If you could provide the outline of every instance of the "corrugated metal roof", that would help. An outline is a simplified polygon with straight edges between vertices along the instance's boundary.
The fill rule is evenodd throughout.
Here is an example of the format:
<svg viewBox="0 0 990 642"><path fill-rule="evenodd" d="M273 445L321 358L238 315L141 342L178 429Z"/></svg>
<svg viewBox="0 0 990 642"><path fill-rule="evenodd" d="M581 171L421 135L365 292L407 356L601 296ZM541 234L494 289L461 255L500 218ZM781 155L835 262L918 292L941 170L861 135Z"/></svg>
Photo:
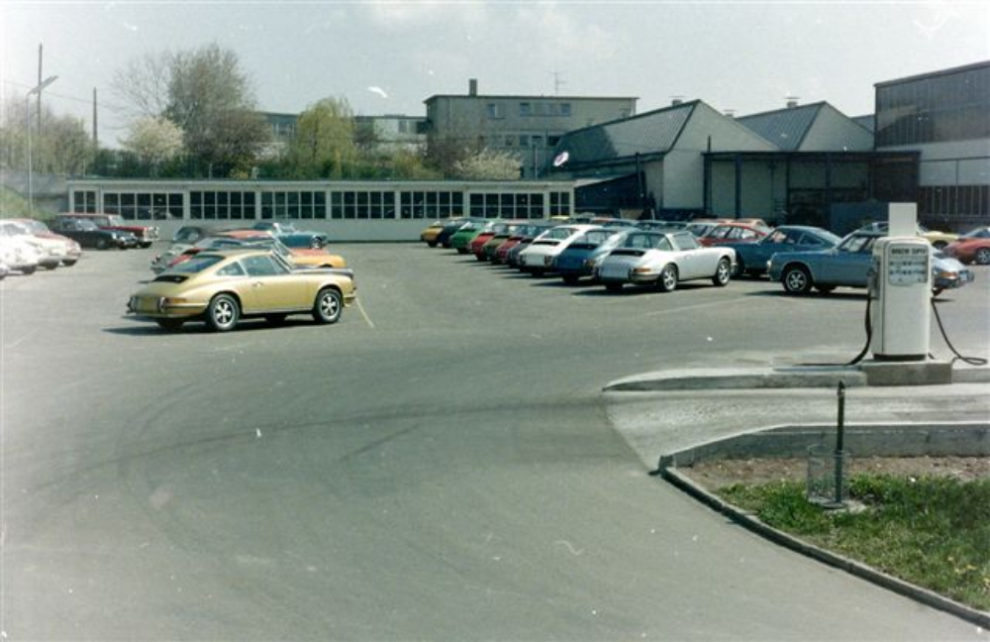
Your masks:
<svg viewBox="0 0 990 642"><path fill-rule="evenodd" d="M784 151L797 151L800 145L821 109L824 103L816 103L808 105L800 106L737 118L738 122L757 134L776 145Z"/></svg>
<svg viewBox="0 0 990 642"><path fill-rule="evenodd" d="M598 162L644 154L666 153L672 148L695 106L695 101L625 119L570 132L562 137L555 149L555 154L567 151L569 163L581 163Z"/></svg>

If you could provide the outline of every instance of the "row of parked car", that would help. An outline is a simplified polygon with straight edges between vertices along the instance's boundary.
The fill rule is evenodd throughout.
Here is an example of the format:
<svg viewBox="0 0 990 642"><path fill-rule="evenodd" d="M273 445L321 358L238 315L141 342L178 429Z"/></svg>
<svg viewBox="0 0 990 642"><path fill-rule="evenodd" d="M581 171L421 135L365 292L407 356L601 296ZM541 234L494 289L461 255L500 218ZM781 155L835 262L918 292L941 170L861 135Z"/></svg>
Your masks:
<svg viewBox="0 0 990 642"><path fill-rule="evenodd" d="M131 225L117 215L97 214L63 213L46 223L35 219L15 218L0 220L0 279L13 271L26 275L33 274L39 267L48 270L75 265L82 255L84 248L107 249L116 248L149 247L158 237L157 227Z"/></svg>
<svg viewBox="0 0 990 642"><path fill-rule="evenodd" d="M819 227L788 225L772 228L759 219L679 222L587 218L580 220L521 221L478 219L437 220L421 233L421 239L432 247L450 247L463 254L473 253L478 260L502 263L536 275L555 274L571 285L585 278L618 292L626 284L655 287L662 291L674 290L680 281L709 278L716 286L724 286L732 276L769 277L791 294L806 294L813 289L825 294L841 286L866 288L874 242L887 233L881 226L867 226L842 238ZM990 228L981 228L956 239L919 229L919 234L943 248L935 250L931 282L934 293L964 285L976 277L959 259L967 255L959 249L990 235Z"/></svg>
<svg viewBox="0 0 990 642"><path fill-rule="evenodd" d="M344 308L352 304L356 296L356 285L353 271L346 268L345 258L328 251L326 234L295 229L290 222L261 221L248 228L221 228L199 225L185 226L176 231L170 247L151 261L151 269L158 276L128 299L127 310L133 317L152 320L165 330L176 331L189 321L204 321L211 330L223 332L233 329L244 318L261 317L271 324L282 324L290 314L309 314L317 323L332 324L339 320Z"/></svg>

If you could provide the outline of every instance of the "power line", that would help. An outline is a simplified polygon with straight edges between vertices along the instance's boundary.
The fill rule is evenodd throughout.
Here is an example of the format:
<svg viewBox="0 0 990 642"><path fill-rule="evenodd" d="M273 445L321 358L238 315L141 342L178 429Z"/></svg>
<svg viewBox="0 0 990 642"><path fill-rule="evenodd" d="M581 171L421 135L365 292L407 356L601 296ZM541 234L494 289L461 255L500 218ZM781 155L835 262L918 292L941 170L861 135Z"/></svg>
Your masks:
<svg viewBox="0 0 990 642"><path fill-rule="evenodd" d="M46 89L44 95L47 97L54 97L75 102L83 103L88 105L92 103L92 98L86 98L57 93ZM22 88L29 89L33 87L33 85L5 79L2 82L9 85L14 85ZM101 106L106 106L115 109L125 110L127 108L121 105L101 101Z"/></svg>

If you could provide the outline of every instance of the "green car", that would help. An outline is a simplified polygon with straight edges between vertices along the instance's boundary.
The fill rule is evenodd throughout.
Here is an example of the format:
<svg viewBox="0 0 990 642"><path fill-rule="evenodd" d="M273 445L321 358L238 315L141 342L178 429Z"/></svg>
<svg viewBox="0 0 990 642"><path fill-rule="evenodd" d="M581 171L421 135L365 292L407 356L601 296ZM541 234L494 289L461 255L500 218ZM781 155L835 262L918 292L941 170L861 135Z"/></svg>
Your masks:
<svg viewBox="0 0 990 642"><path fill-rule="evenodd" d="M450 247L455 248L459 254L467 254L469 251L469 244L477 235L490 228L496 221L494 220L490 221L469 221L450 237Z"/></svg>

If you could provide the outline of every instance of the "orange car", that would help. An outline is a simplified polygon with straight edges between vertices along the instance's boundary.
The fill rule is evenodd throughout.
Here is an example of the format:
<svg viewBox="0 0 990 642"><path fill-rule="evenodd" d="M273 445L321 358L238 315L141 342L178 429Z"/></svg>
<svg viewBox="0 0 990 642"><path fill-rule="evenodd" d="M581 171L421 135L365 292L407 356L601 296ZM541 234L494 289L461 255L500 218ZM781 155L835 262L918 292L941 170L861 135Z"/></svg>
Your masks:
<svg viewBox="0 0 990 642"><path fill-rule="evenodd" d="M245 241L274 239L278 245L283 246L288 253L287 257L296 267L324 267L343 268L347 267L346 261L339 255L333 254L324 248L303 248L286 246L278 240L276 236L267 230L249 229L234 229L218 233L214 236L231 238Z"/></svg>

